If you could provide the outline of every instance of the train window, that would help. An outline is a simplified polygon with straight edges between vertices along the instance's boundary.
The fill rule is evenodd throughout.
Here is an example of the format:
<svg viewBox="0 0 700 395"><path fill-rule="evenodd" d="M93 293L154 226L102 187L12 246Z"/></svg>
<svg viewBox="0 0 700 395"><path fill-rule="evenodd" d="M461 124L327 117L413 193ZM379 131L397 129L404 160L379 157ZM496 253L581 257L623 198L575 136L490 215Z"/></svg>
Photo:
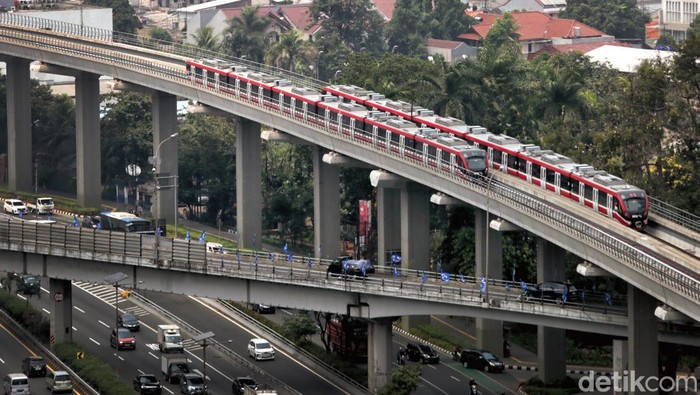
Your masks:
<svg viewBox="0 0 700 395"><path fill-rule="evenodd" d="M571 191L571 181L570 177L564 176L562 175L560 178L560 188L567 191Z"/></svg>
<svg viewBox="0 0 700 395"><path fill-rule="evenodd" d="M508 155L507 164L509 168L514 169L518 169L518 157L514 155Z"/></svg>
<svg viewBox="0 0 700 395"><path fill-rule="evenodd" d="M296 101L295 99L295 108L299 111L303 111L305 102L301 100L297 99Z"/></svg>
<svg viewBox="0 0 700 395"><path fill-rule="evenodd" d="M555 182L555 172L552 170L547 168L546 171L546 182L552 184L556 183Z"/></svg>
<svg viewBox="0 0 700 395"><path fill-rule="evenodd" d="M423 142L419 141L412 140L414 141L414 146L413 148L418 152L422 153L424 148L424 146Z"/></svg>
<svg viewBox="0 0 700 395"><path fill-rule="evenodd" d="M578 195L580 195L580 191L579 186L580 184L578 180L572 179L570 181L570 191L575 194Z"/></svg>
<svg viewBox="0 0 700 395"><path fill-rule="evenodd" d="M428 152L429 158L436 159L437 155L437 148L429 145L428 148Z"/></svg>
<svg viewBox="0 0 700 395"><path fill-rule="evenodd" d="M446 151L442 151L442 160L445 164L449 164L450 162L450 152Z"/></svg>
<svg viewBox="0 0 700 395"><path fill-rule="evenodd" d="M593 188L589 185L584 185L584 198L587 200L592 200L593 198Z"/></svg>
<svg viewBox="0 0 700 395"><path fill-rule="evenodd" d="M607 206L607 193L604 192L599 190L598 193L598 204L602 206Z"/></svg>
<svg viewBox="0 0 700 395"><path fill-rule="evenodd" d="M525 160L518 159L518 170L522 173L526 173L527 171L527 163L529 163Z"/></svg>
<svg viewBox="0 0 700 395"><path fill-rule="evenodd" d="M326 116L329 120L333 122L337 122L339 114L329 110L326 111Z"/></svg>
<svg viewBox="0 0 700 395"><path fill-rule="evenodd" d="M493 157L493 162L497 164L501 164L503 159L502 156L503 156L502 152L498 151L499 150L494 150Z"/></svg>
<svg viewBox="0 0 700 395"><path fill-rule="evenodd" d="M391 141L394 143L399 143L400 141L401 135L397 133L392 132L390 135L391 137Z"/></svg>
<svg viewBox="0 0 700 395"><path fill-rule="evenodd" d="M239 89L243 91L247 91L248 83L246 81L240 80L239 81Z"/></svg>
<svg viewBox="0 0 700 395"><path fill-rule="evenodd" d="M280 95L282 99L284 104L286 107L290 107L291 105L292 98L290 96L284 95Z"/></svg>
<svg viewBox="0 0 700 395"><path fill-rule="evenodd" d="M532 169L531 173L532 178L539 179L541 178L541 166L533 163L532 165Z"/></svg>
<svg viewBox="0 0 700 395"><path fill-rule="evenodd" d="M350 127L352 119L350 117L346 116L342 117L342 126L346 128Z"/></svg>

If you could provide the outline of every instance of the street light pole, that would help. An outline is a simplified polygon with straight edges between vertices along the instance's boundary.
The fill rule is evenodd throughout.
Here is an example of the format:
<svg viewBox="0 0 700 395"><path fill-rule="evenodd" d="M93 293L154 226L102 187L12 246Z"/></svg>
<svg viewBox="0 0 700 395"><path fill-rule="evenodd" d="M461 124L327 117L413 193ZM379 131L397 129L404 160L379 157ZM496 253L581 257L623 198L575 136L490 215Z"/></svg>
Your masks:
<svg viewBox="0 0 700 395"><path fill-rule="evenodd" d="M165 139L158 144L155 154L152 158L153 170L155 174L156 188L154 194L156 194L156 200L160 197L158 194L160 185L159 180L160 162L161 162L159 154L161 148L164 143L173 138L177 137L180 133L176 132ZM158 201L156 204L156 227L159 227L158 223L160 214L160 210L159 208L160 204ZM176 215L177 213L177 194L175 197ZM175 217L175 225L177 220L177 214Z"/></svg>
<svg viewBox="0 0 700 395"><path fill-rule="evenodd" d="M118 307L119 293L118 291L119 287L119 283L123 281L129 277L120 271L105 278L104 281L111 284L115 287L115 330L118 337L118 321L119 311ZM115 355L118 359L119 342L117 337L115 348Z"/></svg>
<svg viewBox="0 0 700 395"><path fill-rule="evenodd" d="M209 344L206 340L212 338L216 335L213 332L209 331L196 336L192 339L196 342L201 341L203 350L203 379L206 386L206 348Z"/></svg>
<svg viewBox="0 0 700 395"><path fill-rule="evenodd" d="M490 227L490 196L491 184L493 177L495 173L494 169L490 169L492 170L488 177L487 184L487 195L486 230L486 238L485 242L486 246L485 261L485 282L486 280L485 294L486 302L489 303L489 264L490 266L489 257L489 251L490 247L489 243Z"/></svg>

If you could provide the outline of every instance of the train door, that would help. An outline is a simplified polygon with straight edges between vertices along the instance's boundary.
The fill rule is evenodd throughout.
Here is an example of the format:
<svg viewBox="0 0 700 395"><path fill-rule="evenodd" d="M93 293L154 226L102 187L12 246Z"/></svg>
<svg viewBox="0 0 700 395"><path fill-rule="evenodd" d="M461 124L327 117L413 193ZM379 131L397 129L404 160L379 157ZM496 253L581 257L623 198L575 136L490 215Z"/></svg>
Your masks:
<svg viewBox="0 0 700 395"><path fill-rule="evenodd" d="M611 194L606 194L607 200L606 198L607 212L607 216L611 218L612 218L615 211L618 210L618 206L617 206L615 197Z"/></svg>
<svg viewBox="0 0 700 395"><path fill-rule="evenodd" d="M488 146L487 151L488 162L487 166L493 168L495 168L493 158L493 152L494 152L493 148L489 147Z"/></svg>
<svg viewBox="0 0 700 395"><path fill-rule="evenodd" d="M528 183L532 183L532 162L528 162L530 161L526 162L526 180Z"/></svg>
<svg viewBox="0 0 700 395"><path fill-rule="evenodd" d="M596 211L598 211L599 204L598 203L598 196L599 190L594 188L592 191L593 192L592 201L593 209Z"/></svg>
<svg viewBox="0 0 700 395"><path fill-rule="evenodd" d="M329 109L325 109L324 114L324 125L326 129L326 130L330 130L330 113Z"/></svg>
<svg viewBox="0 0 700 395"><path fill-rule="evenodd" d="M545 166L541 166L540 169L540 184L541 188L546 190L547 189L547 185L546 170L547 170Z"/></svg>
<svg viewBox="0 0 700 395"><path fill-rule="evenodd" d="M557 195L561 194L560 193L560 187L561 177L559 173L554 173L554 190Z"/></svg>
<svg viewBox="0 0 700 395"><path fill-rule="evenodd" d="M579 203L584 206L585 206L585 199L586 201L585 194L585 184L582 182L578 182L579 190L578 189L579 199Z"/></svg>

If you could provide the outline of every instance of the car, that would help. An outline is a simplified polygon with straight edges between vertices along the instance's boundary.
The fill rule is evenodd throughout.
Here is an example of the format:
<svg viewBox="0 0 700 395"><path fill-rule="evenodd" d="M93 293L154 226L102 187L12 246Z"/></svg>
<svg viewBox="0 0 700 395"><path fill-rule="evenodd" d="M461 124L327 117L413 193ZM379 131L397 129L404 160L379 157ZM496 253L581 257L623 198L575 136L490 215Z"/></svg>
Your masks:
<svg viewBox="0 0 700 395"><path fill-rule="evenodd" d="M139 374L134 378L133 383L133 389L140 394L161 394L162 390L162 386L156 376L152 374Z"/></svg>
<svg viewBox="0 0 700 395"><path fill-rule="evenodd" d="M251 377L246 376L244 377L236 377L233 382L232 387L232 393L235 395L243 395L244 393L245 387L249 387L254 390L258 389L258 383Z"/></svg>
<svg viewBox="0 0 700 395"><path fill-rule="evenodd" d="M201 375L194 373L188 373L183 375L180 381L180 390L181 394L188 395L206 395L208 391L204 379Z"/></svg>
<svg viewBox="0 0 700 395"><path fill-rule="evenodd" d="M261 338L254 338L249 341L248 346L248 352L249 356L254 358L256 361L261 360L273 360L275 357L275 352L273 348L270 343L266 340Z"/></svg>
<svg viewBox="0 0 700 395"><path fill-rule="evenodd" d="M561 282L548 281L537 284L530 294L530 298L537 298L554 300L558 302L564 301L564 294L566 294L566 301L569 302L577 300L577 290L575 286L571 284Z"/></svg>
<svg viewBox="0 0 700 395"><path fill-rule="evenodd" d="M10 373L5 376L3 380L3 389L5 395L18 395L23 394L30 395L30 387L29 378L25 374L15 373Z"/></svg>
<svg viewBox="0 0 700 395"><path fill-rule="evenodd" d="M505 367L502 361L501 361L491 352L484 350L476 350L468 349L463 351L460 357L460 362L467 368L482 370L486 372L502 372Z"/></svg>
<svg viewBox="0 0 700 395"><path fill-rule="evenodd" d="M418 362L419 361L424 364L439 364L440 360L439 355L430 347L426 345L412 342L408 342L406 345L405 350L408 360L411 361Z"/></svg>
<svg viewBox="0 0 700 395"><path fill-rule="evenodd" d="M126 328L113 328L111 333L110 340L110 346L114 347L118 350L125 349L132 349L132 350L136 348L136 341L130 330Z"/></svg>
<svg viewBox="0 0 700 395"><path fill-rule="evenodd" d="M100 216L95 215L97 216L85 216L82 223L81 227L96 229L100 223L102 221L101 220Z"/></svg>
<svg viewBox="0 0 700 395"><path fill-rule="evenodd" d="M35 376L38 377L42 377L46 376L47 372L46 363L43 357L39 356L29 356L24 358L22 362L22 370L25 375L29 377Z"/></svg>
<svg viewBox="0 0 700 395"><path fill-rule="evenodd" d="M349 260L345 261L346 271L348 274L357 275L363 275L373 273L376 271L371 261L366 259L361 259L359 260Z"/></svg>
<svg viewBox="0 0 700 395"><path fill-rule="evenodd" d="M138 319L135 315L128 313L118 315L118 322L120 327L126 328L132 331L140 331L140 323Z"/></svg>
<svg viewBox="0 0 700 395"><path fill-rule="evenodd" d="M327 269L327 273L330 274L338 274L338 275L343 273L345 268L344 264L347 260L351 259L351 257L347 255L342 255L332 261L329 265Z"/></svg>
<svg viewBox="0 0 700 395"><path fill-rule="evenodd" d="M40 295L41 291L41 281L40 277L31 275L19 275L15 277L17 283L18 291L25 295L30 295L35 294Z"/></svg>
<svg viewBox="0 0 700 395"><path fill-rule="evenodd" d="M261 314L274 314L276 310L275 306L260 304L255 303L251 305L252 310Z"/></svg>
<svg viewBox="0 0 700 395"><path fill-rule="evenodd" d="M17 199L7 199L4 203L4 209L5 213L17 215L21 213L23 214L27 212L27 208L25 204L21 200Z"/></svg>
<svg viewBox="0 0 700 395"><path fill-rule="evenodd" d="M62 392L72 393L73 389L73 383L71 377L69 373L65 371L58 370L56 371L49 372L46 378L46 388L50 390L52 394Z"/></svg>

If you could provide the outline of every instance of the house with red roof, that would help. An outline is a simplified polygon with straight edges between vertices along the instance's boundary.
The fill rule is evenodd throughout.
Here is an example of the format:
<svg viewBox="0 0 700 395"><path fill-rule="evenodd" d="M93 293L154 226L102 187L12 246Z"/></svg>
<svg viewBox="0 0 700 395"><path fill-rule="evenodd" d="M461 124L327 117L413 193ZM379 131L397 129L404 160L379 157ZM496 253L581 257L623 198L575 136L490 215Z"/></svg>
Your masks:
<svg viewBox="0 0 700 395"><path fill-rule="evenodd" d="M546 13L538 11L531 11L527 12L516 12L510 13L514 18L522 54L530 60L538 54L564 51L578 51L584 53L603 45L626 45L616 41L614 37L575 20L554 18ZM480 48L484 39L495 22L503 16L477 11L467 11L467 14L475 18L479 22L472 26L471 30L459 36L461 40L471 47Z"/></svg>
<svg viewBox="0 0 700 395"><path fill-rule="evenodd" d="M441 56L449 63L456 63L465 59L468 57L472 57L476 56L476 52L475 48L469 46L463 42L457 41L434 39L426 39L425 44L428 54L432 56L437 55Z"/></svg>

